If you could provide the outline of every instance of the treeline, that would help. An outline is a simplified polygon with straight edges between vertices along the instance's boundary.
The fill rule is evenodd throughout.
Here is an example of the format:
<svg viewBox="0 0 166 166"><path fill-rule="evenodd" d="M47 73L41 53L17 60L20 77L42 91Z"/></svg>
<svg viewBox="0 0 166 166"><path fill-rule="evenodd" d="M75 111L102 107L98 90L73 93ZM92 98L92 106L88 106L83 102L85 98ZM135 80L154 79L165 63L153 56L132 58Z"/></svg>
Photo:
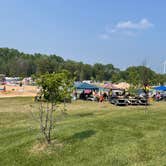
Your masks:
<svg viewBox="0 0 166 166"><path fill-rule="evenodd" d="M97 63L93 65L87 64L82 63L84 62L78 62L71 60L67 60L65 61L62 57L55 55L48 55L36 53L34 54L27 54L19 51L15 49L4 48L0 48L0 74L4 74L7 76L18 76L25 77L33 75L38 75L38 74L58 72L64 69L69 71L73 77L75 77L77 81L87 80L104 81L102 80L116 82L124 81L134 84L132 85L137 85L142 84L142 80L146 71L146 76L147 76L150 84L164 84L165 81L166 83L166 75L159 74L150 69L143 66L139 66L135 67L135 66L127 68L124 72L110 64L106 64L106 65L99 63Z"/></svg>

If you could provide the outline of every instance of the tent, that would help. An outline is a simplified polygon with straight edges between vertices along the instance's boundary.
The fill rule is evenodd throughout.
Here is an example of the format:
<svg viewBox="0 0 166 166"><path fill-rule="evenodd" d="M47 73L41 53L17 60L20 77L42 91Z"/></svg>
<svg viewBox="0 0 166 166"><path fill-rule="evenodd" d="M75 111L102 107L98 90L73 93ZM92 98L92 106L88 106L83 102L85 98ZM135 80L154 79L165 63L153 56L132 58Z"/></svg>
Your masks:
<svg viewBox="0 0 166 166"><path fill-rule="evenodd" d="M119 89L116 85L111 83L108 83L104 85L104 88L109 89Z"/></svg>
<svg viewBox="0 0 166 166"><path fill-rule="evenodd" d="M155 90L160 91L166 91L166 86L158 86L154 88Z"/></svg>
<svg viewBox="0 0 166 166"><path fill-rule="evenodd" d="M131 85L125 82L121 82L115 85L115 86L120 89L129 89L130 86Z"/></svg>
<svg viewBox="0 0 166 166"><path fill-rule="evenodd" d="M86 83L75 83L75 85L74 85L76 89L89 90L99 90L99 88L97 86Z"/></svg>

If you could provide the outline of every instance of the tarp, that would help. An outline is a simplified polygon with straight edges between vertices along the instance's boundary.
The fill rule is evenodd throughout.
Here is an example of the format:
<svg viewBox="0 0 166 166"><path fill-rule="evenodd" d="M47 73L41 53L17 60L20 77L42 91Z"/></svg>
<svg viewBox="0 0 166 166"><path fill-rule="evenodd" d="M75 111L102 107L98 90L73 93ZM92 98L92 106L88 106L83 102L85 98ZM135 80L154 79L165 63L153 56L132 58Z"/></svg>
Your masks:
<svg viewBox="0 0 166 166"><path fill-rule="evenodd" d="M91 84L85 83L75 83L75 85L74 85L76 89L80 89L89 90L96 90L100 89L96 86Z"/></svg>
<svg viewBox="0 0 166 166"><path fill-rule="evenodd" d="M162 91L166 91L166 86L158 86L154 88L155 90Z"/></svg>

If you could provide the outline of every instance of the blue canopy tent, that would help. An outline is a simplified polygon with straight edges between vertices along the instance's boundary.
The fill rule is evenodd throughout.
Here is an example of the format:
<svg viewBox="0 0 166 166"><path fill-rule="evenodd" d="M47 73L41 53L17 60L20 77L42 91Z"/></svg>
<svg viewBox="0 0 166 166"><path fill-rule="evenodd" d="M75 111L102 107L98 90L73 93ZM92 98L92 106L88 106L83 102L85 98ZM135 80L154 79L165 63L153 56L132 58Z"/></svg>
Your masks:
<svg viewBox="0 0 166 166"><path fill-rule="evenodd" d="M89 90L99 90L99 88L97 86L86 83L75 83L75 85L74 85L76 89Z"/></svg>
<svg viewBox="0 0 166 166"><path fill-rule="evenodd" d="M158 86L154 88L155 90L160 91L166 91L166 86Z"/></svg>

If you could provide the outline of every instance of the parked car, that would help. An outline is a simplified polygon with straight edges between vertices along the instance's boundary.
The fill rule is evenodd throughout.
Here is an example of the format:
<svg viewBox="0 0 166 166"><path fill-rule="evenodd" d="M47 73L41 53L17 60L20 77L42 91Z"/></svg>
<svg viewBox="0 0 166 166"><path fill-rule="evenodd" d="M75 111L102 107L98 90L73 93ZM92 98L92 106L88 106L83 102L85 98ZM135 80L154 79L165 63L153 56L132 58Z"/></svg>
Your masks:
<svg viewBox="0 0 166 166"><path fill-rule="evenodd" d="M139 105L139 100L137 98L133 97L129 98L128 97L128 101L129 105Z"/></svg>
<svg viewBox="0 0 166 166"><path fill-rule="evenodd" d="M114 104L120 106L124 106L128 105L128 101L126 97L125 96L125 90L121 89L114 89L113 88L112 93L109 98L109 102L112 104Z"/></svg>

